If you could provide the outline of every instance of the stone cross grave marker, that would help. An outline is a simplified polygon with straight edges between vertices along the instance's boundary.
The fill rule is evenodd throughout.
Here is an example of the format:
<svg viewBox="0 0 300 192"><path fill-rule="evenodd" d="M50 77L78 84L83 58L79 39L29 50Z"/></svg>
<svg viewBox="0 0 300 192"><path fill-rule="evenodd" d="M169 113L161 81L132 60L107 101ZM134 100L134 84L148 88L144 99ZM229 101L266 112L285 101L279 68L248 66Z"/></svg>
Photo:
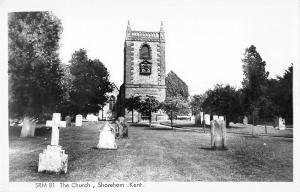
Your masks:
<svg viewBox="0 0 300 192"><path fill-rule="evenodd" d="M80 115L76 115L75 126L82 126L82 115L78 114Z"/></svg>
<svg viewBox="0 0 300 192"><path fill-rule="evenodd" d="M205 114L204 116L204 120L206 125L210 125L210 114Z"/></svg>
<svg viewBox="0 0 300 192"><path fill-rule="evenodd" d="M61 172L65 173L67 172L68 162L68 156L62 148L62 147L58 145L59 139L59 132L58 128L61 127L66 127L66 122L64 121L60 121L61 114L59 113L54 113L53 116L52 121L46 121L46 126L50 127L51 126L52 127L51 144L52 145L47 145L47 147L43 152L39 154L39 157L38 172L52 172L57 173Z"/></svg>
<svg viewBox="0 0 300 192"><path fill-rule="evenodd" d="M47 120L46 123L46 127L52 127L51 140L51 145L53 145L58 146L59 140L59 127L66 127L66 121L62 121L60 120L61 116L61 114L59 113L53 113L53 117L52 120Z"/></svg>
<svg viewBox="0 0 300 192"><path fill-rule="evenodd" d="M214 149L226 149L226 125L224 120L214 120L212 121L211 122L211 147Z"/></svg>

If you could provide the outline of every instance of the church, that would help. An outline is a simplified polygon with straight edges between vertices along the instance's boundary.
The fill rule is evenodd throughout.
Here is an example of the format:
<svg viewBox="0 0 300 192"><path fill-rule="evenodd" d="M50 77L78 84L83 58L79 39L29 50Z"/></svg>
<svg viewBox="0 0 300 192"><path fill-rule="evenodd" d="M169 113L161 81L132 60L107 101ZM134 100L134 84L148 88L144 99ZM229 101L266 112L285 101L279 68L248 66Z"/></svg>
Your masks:
<svg viewBox="0 0 300 192"><path fill-rule="evenodd" d="M132 114L125 107L125 99L130 97L139 95L143 98L147 95L154 96L160 102L164 101L166 97L166 90L165 79L166 75L165 58L165 34L162 21L159 31L144 31L132 30L129 22L128 21L124 46L124 75L123 84L121 85L117 103L118 116L124 116L126 120L131 120ZM142 119L141 115L136 112L134 114L134 121L139 121ZM166 116L162 114L153 114L152 120L157 120L157 116Z"/></svg>

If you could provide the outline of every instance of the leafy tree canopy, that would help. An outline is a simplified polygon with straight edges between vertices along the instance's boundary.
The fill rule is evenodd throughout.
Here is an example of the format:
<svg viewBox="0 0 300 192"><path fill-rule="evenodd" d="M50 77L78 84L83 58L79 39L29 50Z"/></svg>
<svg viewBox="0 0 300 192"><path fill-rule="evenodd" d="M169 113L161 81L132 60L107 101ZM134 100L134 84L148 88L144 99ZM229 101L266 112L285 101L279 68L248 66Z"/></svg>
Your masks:
<svg viewBox="0 0 300 192"><path fill-rule="evenodd" d="M104 106L108 99L107 94L108 93L113 91L113 86L109 80L109 74L104 64L97 59L92 60L88 58L86 50L82 49L74 52L70 61L70 72L72 76L72 89L70 92L70 100L72 107L73 113L87 114L88 113L96 113Z"/></svg>
<svg viewBox="0 0 300 192"><path fill-rule="evenodd" d="M192 112L194 115L199 114L201 113L199 112L203 112L203 103L207 97L207 95L206 94L202 94L200 95L193 95L190 102L190 107L192 111Z"/></svg>
<svg viewBox="0 0 300 192"><path fill-rule="evenodd" d="M62 31L61 21L50 12L15 12L13 13L9 13L8 21L9 53L8 69L9 79L9 109L10 117L22 117L26 116L36 118L43 118L46 114L50 115L57 110L63 96L63 91L60 83L63 73L60 63L58 52L60 36Z"/></svg>
<svg viewBox="0 0 300 192"><path fill-rule="evenodd" d="M173 118L173 117L177 118L178 115L188 115L189 113L190 112L188 103L184 98L180 97L174 97L170 98L166 98L165 102L161 104L164 111L166 111L169 118ZM172 115L171 117L171 113L172 111Z"/></svg>
<svg viewBox="0 0 300 192"><path fill-rule="evenodd" d="M237 119L241 114L240 93L240 91L237 91L235 88L228 85L225 86L217 84L214 88L213 90L208 90L206 93L207 97L206 98L202 104L202 109L203 107L204 111L212 114L222 115L226 116L228 124L230 120L231 121L236 121Z"/></svg>
<svg viewBox="0 0 300 192"><path fill-rule="evenodd" d="M248 114L252 113L258 105L259 97L263 96L265 94L267 83L267 79L269 74L270 73L265 70L266 63L262 59L260 55L257 51L255 46L251 45L248 49L247 47L244 54L244 59L242 59L243 64L242 69L243 67L244 78L242 83L243 87L243 99L244 111Z"/></svg>

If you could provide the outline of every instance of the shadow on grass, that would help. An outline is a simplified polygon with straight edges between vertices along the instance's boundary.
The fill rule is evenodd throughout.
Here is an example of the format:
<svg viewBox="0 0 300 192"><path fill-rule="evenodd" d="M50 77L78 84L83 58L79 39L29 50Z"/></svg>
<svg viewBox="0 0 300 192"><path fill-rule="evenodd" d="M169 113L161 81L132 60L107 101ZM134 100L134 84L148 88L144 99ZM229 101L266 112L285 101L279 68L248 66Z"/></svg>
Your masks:
<svg viewBox="0 0 300 192"><path fill-rule="evenodd" d="M42 128L37 128L35 131L35 136L46 136L51 135L51 130L52 132L51 128L45 127L40 127Z"/></svg>
<svg viewBox="0 0 300 192"><path fill-rule="evenodd" d="M175 130L171 128L165 128L151 127L145 127L144 130Z"/></svg>
<svg viewBox="0 0 300 192"><path fill-rule="evenodd" d="M35 129L35 135L33 136L46 136L51 135L51 128L45 127L39 127ZM21 133L22 127L20 126L10 126L9 129L9 136L15 136L19 137Z"/></svg>
<svg viewBox="0 0 300 192"><path fill-rule="evenodd" d="M246 138L257 138L266 136L268 137L283 138L288 138L292 139L293 137L293 135L278 135L266 134L254 135L247 133L233 132L229 131L231 132L226 132L232 134L241 135Z"/></svg>
<svg viewBox="0 0 300 192"><path fill-rule="evenodd" d="M228 149L228 147L220 148L213 147L215 148L209 147L201 147L199 148L204 150L211 151L227 151Z"/></svg>
<svg viewBox="0 0 300 192"><path fill-rule="evenodd" d="M110 149L98 148L94 146L94 147L89 148L93 150L106 151L113 151L118 149Z"/></svg>

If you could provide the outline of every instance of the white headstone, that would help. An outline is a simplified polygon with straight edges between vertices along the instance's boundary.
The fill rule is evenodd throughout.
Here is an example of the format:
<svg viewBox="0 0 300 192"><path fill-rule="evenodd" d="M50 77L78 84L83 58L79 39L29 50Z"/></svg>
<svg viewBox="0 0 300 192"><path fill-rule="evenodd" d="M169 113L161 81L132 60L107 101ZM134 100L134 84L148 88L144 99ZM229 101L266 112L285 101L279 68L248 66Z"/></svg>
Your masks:
<svg viewBox="0 0 300 192"><path fill-rule="evenodd" d="M246 125L248 124L248 117L246 116L244 116L243 120L243 124Z"/></svg>
<svg viewBox="0 0 300 192"><path fill-rule="evenodd" d="M82 126L82 118L83 120L82 115L78 114L80 115L76 115L75 126Z"/></svg>
<svg viewBox="0 0 300 192"><path fill-rule="evenodd" d="M224 120L224 116L219 116L219 120Z"/></svg>
<svg viewBox="0 0 300 192"><path fill-rule="evenodd" d="M218 115L213 115L213 120L218 120Z"/></svg>
<svg viewBox="0 0 300 192"><path fill-rule="evenodd" d="M210 114L205 114L204 116L204 120L206 125L210 125Z"/></svg>
<svg viewBox="0 0 300 192"><path fill-rule="evenodd" d="M104 149L117 149L117 145L115 139L115 132L113 127L107 122L106 122L102 128L100 130L99 141L97 147L97 148Z"/></svg>
<svg viewBox="0 0 300 192"><path fill-rule="evenodd" d="M274 120L277 121L275 123L275 127L279 129L280 130L285 130L286 128L285 123L285 119L282 118L282 117L278 117Z"/></svg>

